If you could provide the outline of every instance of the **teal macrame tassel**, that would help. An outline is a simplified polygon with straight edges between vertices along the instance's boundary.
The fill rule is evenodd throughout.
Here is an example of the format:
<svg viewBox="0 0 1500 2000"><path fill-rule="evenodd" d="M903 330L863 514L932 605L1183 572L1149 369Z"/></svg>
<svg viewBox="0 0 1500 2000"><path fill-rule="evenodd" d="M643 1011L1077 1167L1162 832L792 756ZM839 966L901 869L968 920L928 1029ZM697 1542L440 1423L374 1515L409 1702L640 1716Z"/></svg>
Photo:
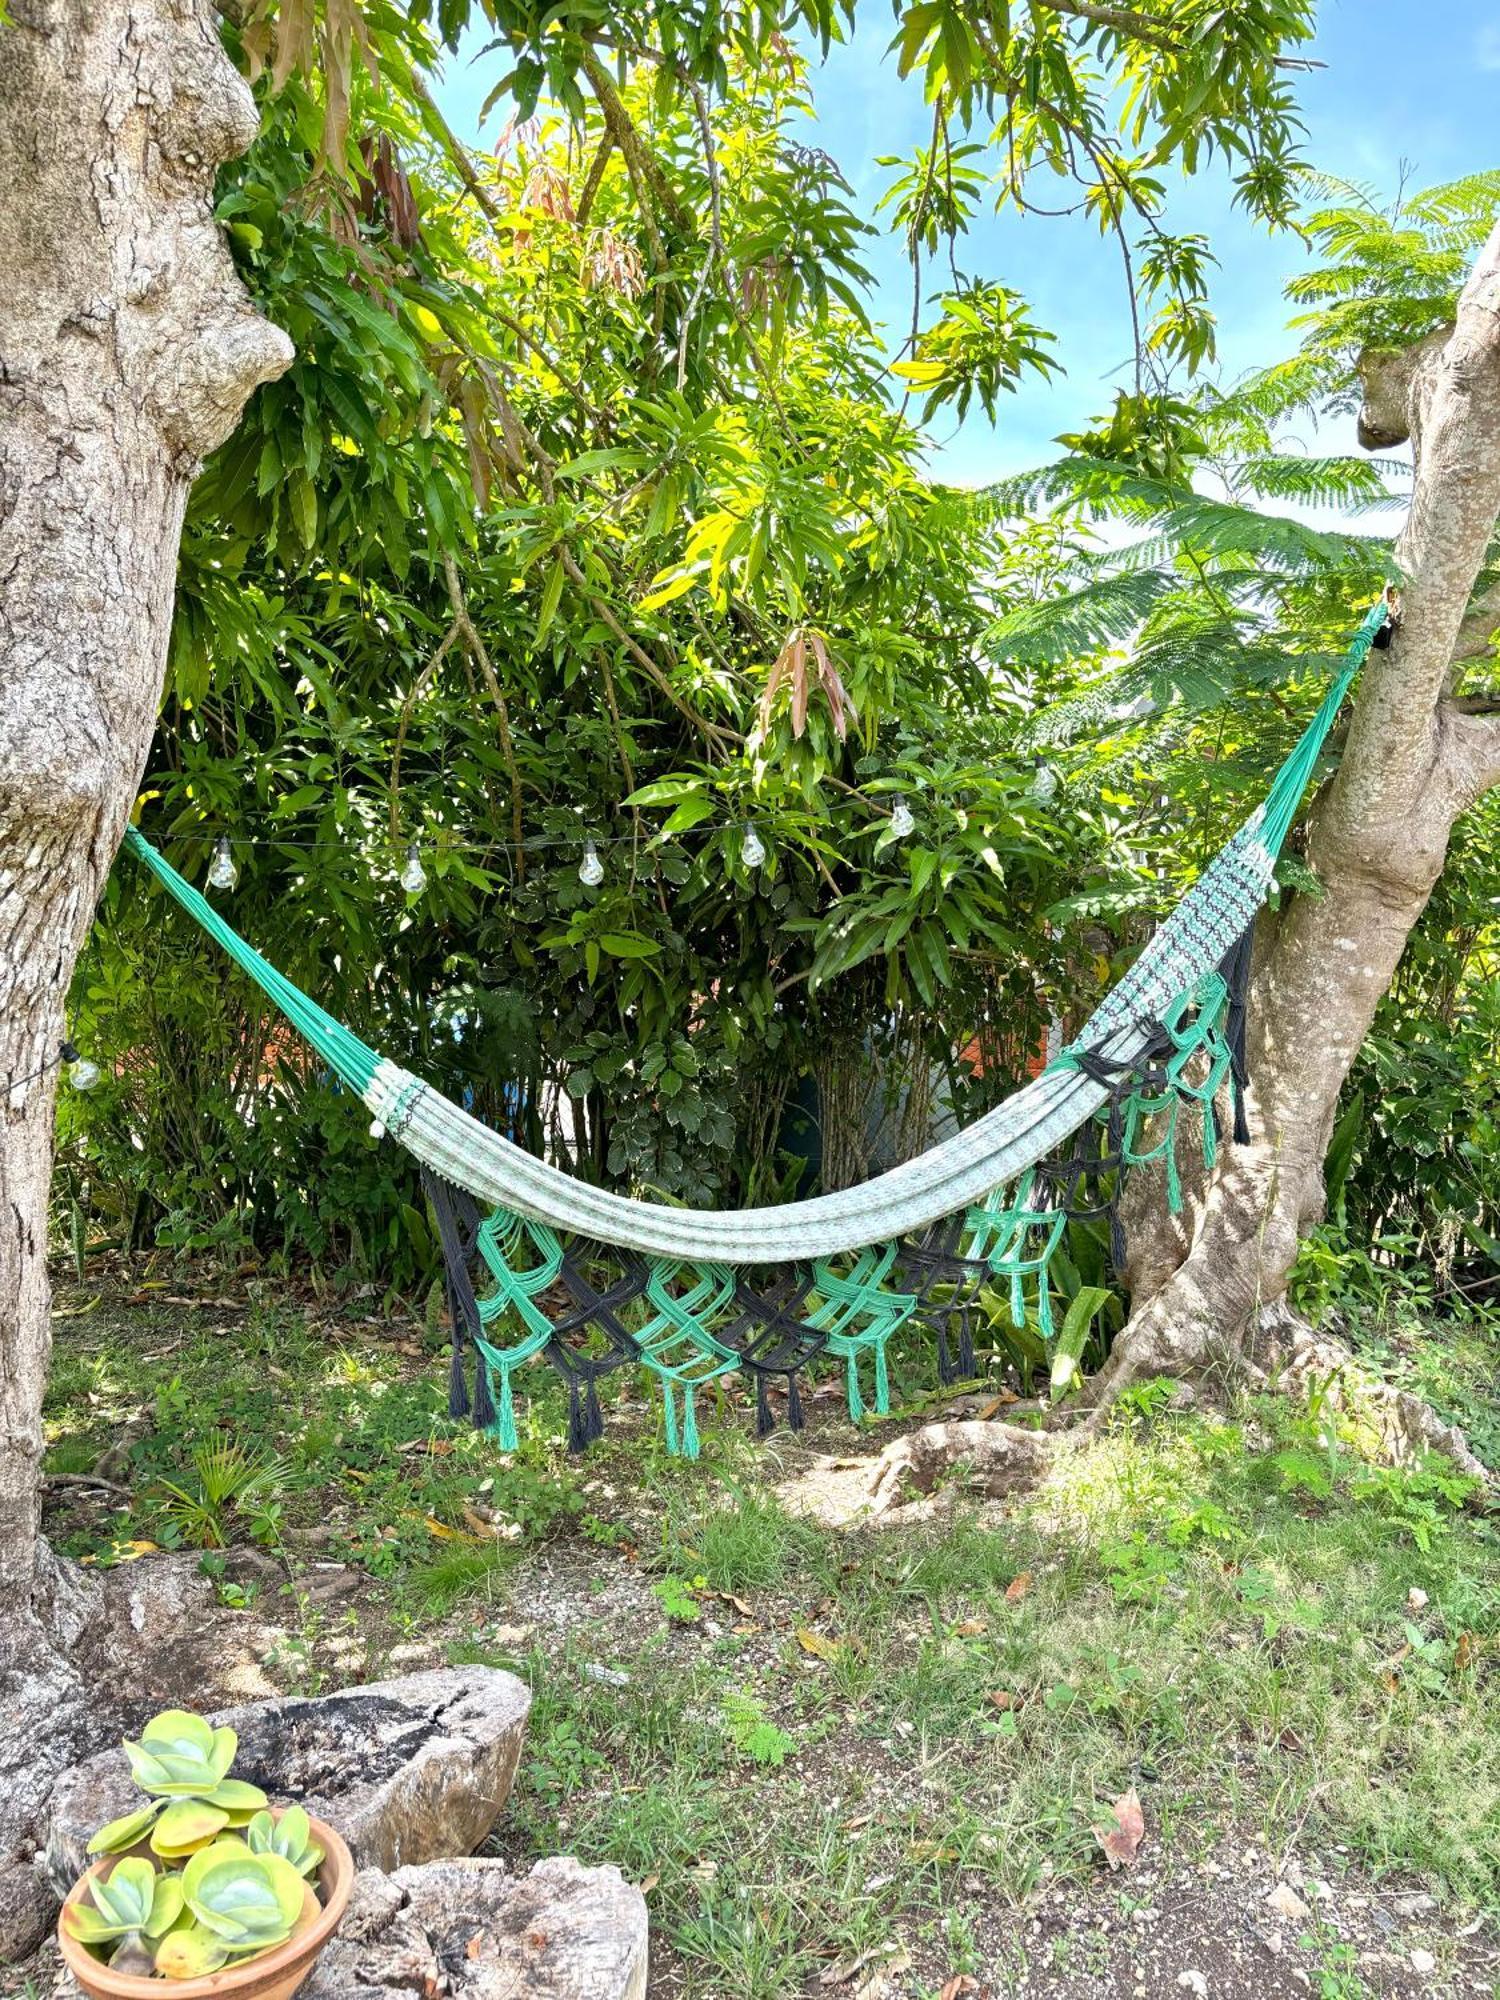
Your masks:
<svg viewBox="0 0 1500 2000"><path fill-rule="evenodd" d="M1011 1275L1010 1307L1012 1320L1018 1330L1026 1328L1028 1321L1022 1277L1019 1270L1014 1270Z"/></svg>
<svg viewBox="0 0 1500 2000"><path fill-rule="evenodd" d="M889 1415L890 1408L889 1381L885 1343L883 1339L875 1347L875 1378L876 1396L875 1403L876 1413L881 1416Z"/></svg>
<svg viewBox="0 0 1500 2000"><path fill-rule="evenodd" d="M1174 1216L1180 1213L1182 1206L1182 1193L1176 1157L1176 1109L1174 1105L1165 1152L1166 1188L1169 1212Z"/></svg>
<svg viewBox="0 0 1500 2000"><path fill-rule="evenodd" d="M857 1424L862 1421L865 1413L858 1377L857 1358L854 1353L849 1353L846 1364L846 1382L848 1407L851 1421Z"/></svg>
<svg viewBox="0 0 1500 2000"><path fill-rule="evenodd" d="M500 1368L500 1390L497 1434L499 1446L502 1452L515 1452L518 1448L518 1437L515 1419L510 1368L502 1364Z"/></svg>
<svg viewBox="0 0 1500 2000"><path fill-rule="evenodd" d="M1044 1339L1052 1339L1054 1331L1054 1324L1047 1271L1043 1267L1038 1276L1038 1299L1037 1322L1039 1331Z"/></svg>
<svg viewBox="0 0 1500 2000"><path fill-rule="evenodd" d="M670 1381L663 1381L665 1424L665 1447L668 1455L677 1456L680 1452L679 1436L673 1389Z"/></svg>
<svg viewBox="0 0 1500 2000"><path fill-rule="evenodd" d="M682 1445L684 1455L691 1460L699 1458L700 1442L696 1417L694 1387L690 1384L685 1384L683 1390L683 1412Z"/></svg>

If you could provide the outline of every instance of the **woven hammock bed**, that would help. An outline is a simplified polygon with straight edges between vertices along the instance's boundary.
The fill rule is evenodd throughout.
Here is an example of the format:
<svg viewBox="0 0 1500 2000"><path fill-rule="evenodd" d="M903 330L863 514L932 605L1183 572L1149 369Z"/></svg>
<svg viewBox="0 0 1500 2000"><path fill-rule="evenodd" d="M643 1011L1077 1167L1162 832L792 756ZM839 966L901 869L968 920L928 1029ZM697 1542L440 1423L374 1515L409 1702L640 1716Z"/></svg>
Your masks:
<svg viewBox="0 0 1500 2000"><path fill-rule="evenodd" d="M1071 1043L1034 1080L973 1124L918 1157L849 1190L739 1212L695 1209L627 1198L583 1181L520 1148L360 1040L275 969L131 826L126 846L276 1004L386 1134L414 1154L438 1222L452 1329L450 1410L517 1448L513 1374L539 1355L568 1383L573 1448L600 1435L599 1376L632 1363L660 1380L668 1451L698 1455L697 1394L736 1370L755 1381L760 1433L772 1429L771 1385L785 1385L788 1423L801 1427L800 1372L825 1355L843 1365L851 1416L863 1415L868 1381L877 1414L889 1410L887 1344L911 1320L931 1328L941 1381L973 1373L973 1323L982 1289L999 1286L1016 1324L1054 1336L1048 1268L1072 1217L1114 1215L1120 1180L1133 1166L1162 1162L1169 1205L1178 1206L1177 1129L1184 1106L1199 1110L1205 1165L1215 1163L1221 1092L1232 1096L1234 1139L1244 1142L1244 1030L1251 930L1321 750L1355 674L1389 627L1383 601L1362 622L1319 708L1258 807L1200 876Z"/></svg>

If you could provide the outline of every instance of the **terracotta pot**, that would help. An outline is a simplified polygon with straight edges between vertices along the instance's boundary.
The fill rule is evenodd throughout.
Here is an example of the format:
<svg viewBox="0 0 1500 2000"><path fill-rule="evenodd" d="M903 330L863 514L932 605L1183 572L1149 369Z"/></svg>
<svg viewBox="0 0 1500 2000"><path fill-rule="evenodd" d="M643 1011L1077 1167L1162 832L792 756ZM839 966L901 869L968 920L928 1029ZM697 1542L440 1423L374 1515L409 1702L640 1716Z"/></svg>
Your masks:
<svg viewBox="0 0 1500 2000"><path fill-rule="evenodd" d="M95 1863L68 1893L58 1924L59 1947L70 1974L90 2000L289 2000L308 1977L317 1958L341 1922L353 1882L354 1863L342 1836L321 1820L311 1818L311 1836L325 1852L317 1877L321 1906L314 1916L311 1911L284 1944L246 1962L229 1965L211 1976L186 1980L168 1980L116 1972L90 1955L63 1923L69 1908L82 1898L92 1879L106 1877L122 1856L110 1855ZM149 1848L140 1845L135 1851L149 1854Z"/></svg>

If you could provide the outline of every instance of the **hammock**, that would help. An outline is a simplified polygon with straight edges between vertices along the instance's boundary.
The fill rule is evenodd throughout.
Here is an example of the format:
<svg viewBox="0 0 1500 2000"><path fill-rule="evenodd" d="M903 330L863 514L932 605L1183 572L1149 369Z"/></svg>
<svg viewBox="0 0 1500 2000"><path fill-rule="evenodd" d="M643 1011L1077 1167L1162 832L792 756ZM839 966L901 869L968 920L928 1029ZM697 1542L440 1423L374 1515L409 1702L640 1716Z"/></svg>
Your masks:
<svg viewBox="0 0 1500 2000"><path fill-rule="evenodd" d="M1214 1163L1217 1095L1233 1085L1237 1137L1243 1137L1244 1001L1250 931L1324 741L1353 678L1387 622L1383 601L1363 620L1323 701L1258 808L1226 844L1066 1050L1022 1090L949 1140L855 1188L772 1207L727 1211L671 1207L599 1189L529 1154L369 1047L290 982L233 929L133 826L127 847L261 987L387 1133L416 1156L439 1222L454 1334L451 1406L516 1445L511 1372L541 1352L570 1384L570 1441L579 1446L598 1433L597 1377L624 1362L643 1362L664 1385L668 1447L696 1455L695 1390L738 1367L755 1378L762 1429L769 1427L768 1382L785 1378L789 1421L799 1422L797 1371L825 1351L845 1362L851 1414L862 1413L859 1362L873 1360L877 1411L889 1407L885 1343L914 1314L935 1326L943 1379L955 1373L948 1335L958 1332L958 1371L972 1370L971 1314L986 1283L1008 1284L1012 1317L1023 1324L1029 1283L1040 1332L1052 1334L1047 1266L1071 1215L1115 1212L1099 1188L1132 1166L1161 1159L1175 1208L1177 1114L1186 1103L1202 1108L1206 1164ZM602 1273L564 1235L618 1252L611 1270ZM465 1343L478 1363L472 1405L465 1384ZM1078 1133L1086 1135L1063 1160L1057 1149ZM779 1267L752 1284L747 1268Z"/></svg>

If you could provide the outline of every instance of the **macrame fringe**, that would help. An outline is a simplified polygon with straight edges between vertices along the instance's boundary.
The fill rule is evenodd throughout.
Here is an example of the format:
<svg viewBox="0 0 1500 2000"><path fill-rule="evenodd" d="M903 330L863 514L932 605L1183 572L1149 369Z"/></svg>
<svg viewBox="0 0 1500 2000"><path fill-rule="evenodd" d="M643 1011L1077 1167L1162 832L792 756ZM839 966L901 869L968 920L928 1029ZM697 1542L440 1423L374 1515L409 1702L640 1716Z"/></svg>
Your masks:
<svg viewBox="0 0 1500 2000"><path fill-rule="evenodd" d="M805 1419L798 1377L795 1372L789 1372L787 1377L788 1389L788 1400L787 1419L789 1427L796 1432L803 1431Z"/></svg>
<svg viewBox="0 0 1500 2000"><path fill-rule="evenodd" d="M846 1357L846 1398L851 1422L859 1424L866 1414L859 1383L857 1355L854 1351Z"/></svg>
<svg viewBox="0 0 1500 2000"><path fill-rule="evenodd" d="M451 1346L448 1405L450 1419L458 1420L470 1414L470 1401L465 1374L464 1339L455 1313L453 1323L454 1328ZM450 1292L450 1312L452 1304Z"/></svg>
<svg viewBox="0 0 1500 2000"><path fill-rule="evenodd" d="M977 1367L971 1320L968 1309L964 1308L960 1315L959 1352L960 1379L972 1379L977 1373Z"/></svg>
<svg viewBox="0 0 1500 2000"><path fill-rule="evenodd" d="M696 1418L694 1385L690 1383L684 1385L683 1394L682 1450L685 1457L696 1461L700 1452L700 1441Z"/></svg>
<svg viewBox="0 0 1500 2000"><path fill-rule="evenodd" d="M1253 940L1253 925L1247 927L1226 956L1220 969L1228 991L1224 1033L1231 1059L1231 1092L1233 1108L1233 1135L1236 1144L1247 1145L1250 1140L1245 1104L1248 1070L1246 1046L1248 1006Z"/></svg>
<svg viewBox="0 0 1500 2000"><path fill-rule="evenodd" d="M887 1416L890 1410L890 1397L886 1343L884 1338L877 1343L875 1350L875 1382L876 1396L875 1405L877 1416Z"/></svg>
<svg viewBox="0 0 1500 2000"><path fill-rule="evenodd" d="M496 1426L497 1416L491 1392L488 1368L482 1357L476 1361L475 1378L475 1390L472 1417L474 1427L487 1432Z"/></svg>
<svg viewBox="0 0 1500 2000"><path fill-rule="evenodd" d="M770 1404L767 1379L764 1373L757 1372L756 1379L757 1407L757 1436L762 1439L770 1435L775 1427L775 1420Z"/></svg>
<svg viewBox="0 0 1500 2000"><path fill-rule="evenodd" d="M501 1364L500 1369L500 1392L498 1418L496 1429L499 1447L502 1452L515 1452L519 1443L515 1418L510 1367Z"/></svg>

